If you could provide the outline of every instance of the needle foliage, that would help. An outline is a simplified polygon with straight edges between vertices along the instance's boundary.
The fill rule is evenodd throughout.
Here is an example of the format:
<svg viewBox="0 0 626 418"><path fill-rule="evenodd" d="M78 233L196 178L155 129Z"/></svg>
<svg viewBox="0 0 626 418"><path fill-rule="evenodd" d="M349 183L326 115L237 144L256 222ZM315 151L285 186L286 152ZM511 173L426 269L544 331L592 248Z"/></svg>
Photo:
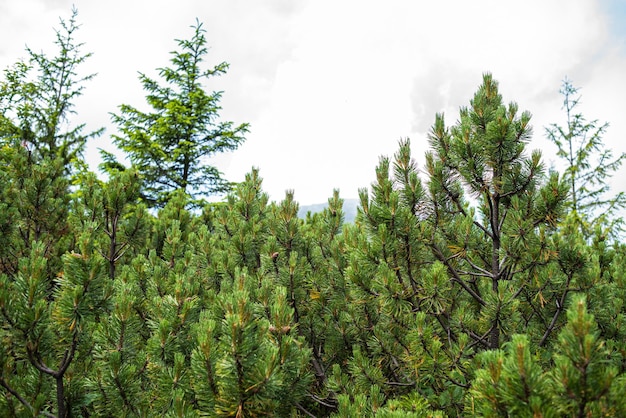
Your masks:
<svg viewBox="0 0 626 418"><path fill-rule="evenodd" d="M134 165L127 169L108 160L106 180L89 171L80 158L80 136L52 124L55 135L46 137L33 115L49 115L52 84L28 84L14 68L2 80L0 136L0 415L10 417L264 417L551 417L626 416L626 246L602 228L581 229L581 189L571 188L574 171L545 171L540 152L528 149L532 132L530 114L503 100L498 82L486 73L468 105L460 108L455 123L449 125L443 115L435 115L425 166L419 168L412 155L410 139L402 139L392 157L381 156L369 187L359 190L360 204L355 222L344 223L343 198L335 190L323 211L299 219L296 192L288 189L280 201L270 201L258 168L254 168L217 203L200 202L206 175L201 157L221 144L234 149L246 127L216 122L218 94L208 95L200 87L199 78L224 72L223 65L204 73L197 66L206 51L203 30L198 22L191 41L179 41L180 51L173 54L173 68L160 71L166 87L142 75L152 114L123 105L117 118L122 134L116 138ZM59 57L38 62L52 79L61 75L52 70ZM26 87L42 90L34 102L21 95ZM206 183L207 188L223 184L215 178ZM73 19L62 30L74 31Z"/></svg>

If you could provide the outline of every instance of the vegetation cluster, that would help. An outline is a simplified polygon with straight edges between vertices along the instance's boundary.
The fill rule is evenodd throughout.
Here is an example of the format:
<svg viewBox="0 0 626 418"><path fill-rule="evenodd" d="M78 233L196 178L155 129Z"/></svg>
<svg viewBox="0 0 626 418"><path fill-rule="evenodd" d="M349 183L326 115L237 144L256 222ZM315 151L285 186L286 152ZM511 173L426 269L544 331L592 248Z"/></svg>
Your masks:
<svg viewBox="0 0 626 418"><path fill-rule="evenodd" d="M92 76L80 77L79 67L89 56L76 41L76 11L56 34L57 55L52 57L27 49L28 58L5 70L0 89L0 415L11 417L176 417L199 416L224 417L553 417L626 416L626 252L617 215L624 205L624 195L610 196L604 184L623 161L603 148L601 138L607 126L577 114L578 92L567 79L562 86L568 126L551 125L547 132L567 166L562 173L544 168L540 152L526 149L532 134L530 114L503 102L497 82L488 73L453 125L437 114L428 138L431 146L421 171L414 163L408 138L400 141L393 157L381 157L371 187L359 190L360 200L355 222L344 223L343 200L336 190L324 210L301 218L292 190L279 202L269 201L258 170L253 168L242 183L230 184L207 160L212 154L237 149L249 127L219 120L221 92L207 93L204 82L227 71L226 63L202 70L207 48L202 26L198 21L189 40L181 40L157 79L139 75L150 111L123 104L111 118L119 130L114 140L132 164L126 167L109 154L104 154L104 179L89 170L82 156L86 141L101 134L72 124L75 102ZM208 203L202 198L217 191L227 193L220 203Z"/></svg>

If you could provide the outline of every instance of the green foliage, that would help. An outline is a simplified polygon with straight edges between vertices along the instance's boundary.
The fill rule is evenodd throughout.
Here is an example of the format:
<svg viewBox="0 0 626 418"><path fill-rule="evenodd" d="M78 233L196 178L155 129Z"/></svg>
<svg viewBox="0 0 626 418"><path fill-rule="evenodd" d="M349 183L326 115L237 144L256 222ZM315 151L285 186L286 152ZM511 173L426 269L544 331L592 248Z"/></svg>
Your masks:
<svg viewBox="0 0 626 418"><path fill-rule="evenodd" d="M588 231L580 231L588 216L577 209L566 214L569 183L554 172L544 172L539 152L527 153L530 115L502 102L497 83L487 73L468 107L461 108L458 122L447 127L442 114L435 117L423 180L411 154L410 140L401 140L393 158L381 157L370 189L359 190L360 206L354 223L344 224L343 200L335 190L324 211L298 218L299 206L291 189L280 202L271 202L255 168L219 202L207 204L197 198L209 190L196 187L214 172L204 170L206 153L235 148L246 128L216 122L220 93L205 94L199 80L225 72L225 63L203 73L198 69L207 48L200 23L192 40L179 42L182 51L173 53L173 69L161 69L165 87L142 75L154 113L142 113L125 105L117 119L134 166L126 169L112 159L105 161L106 181L85 170L69 176L68 164L78 166L80 142L68 143L64 150L19 145L34 115L46 115L47 103L17 100L26 87L27 65L7 72L2 93L0 192L0 411L7 416L106 416L355 417L536 416L624 416L626 336L626 247L613 239L610 223L598 222Z"/></svg>
<svg viewBox="0 0 626 418"><path fill-rule="evenodd" d="M36 160L51 159L60 159L60 163L67 173L85 164L81 158L87 139L100 136L102 129L84 135L85 124L80 124L65 131L71 116L74 112L74 103L83 93L83 83L94 78L94 73L80 78L78 69L92 54L79 51L84 44L76 43L75 34L79 27L76 21L77 12L74 8L69 21L60 20L61 30L57 31L55 43L58 49L57 55L51 58L42 53L37 53L27 47L29 58L28 62L19 62L4 71L4 79L0 85L0 146L9 145L15 147L20 145L28 149ZM33 78L31 72L36 74Z"/></svg>
<svg viewBox="0 0 626 418"><path fill-rule="evenodd" d="M87 233L79 239L80 253L68 253L63 258L63 270L54 281L47 275L45 248L41 242L34 242L29 257L21 258L17 274L10 278L4 274L1 280L0 308L7 326L3 327L2 336L4 347L2 385L19 400L19 407L13 398L7 400L7 407L18 412L22 407L33 412L55 410L58 416L63 417L76 413L86 401L81 378L73 378L84 372L85 362L89 363L89 358L83 356L89 351L91 331L109 294L105 266L102 259L93 253L93 246ZM76 359L81 365L76 369L72 367Z"/></svg>
<svg viewBox="0 0 626 418"><path fill-rule="evenodd" d="M548 180L544 177L539 151L534 151L529 157L525 153L525 146L531 135L530 115L527 111L519 114L517 104L503 105L497 83L487 73L469 108L461 108L459 122L448 130L442 115L438 115L430 136L434 152L427 153L427 170L430 177L429 187L433 214L432 247L436 258L446 265L455 283L471 296L479 310L478 321L470 325L474 340L491 348L499 348L501 332L516 326L511 320L517 319L511 310L515 308L515 297L526 285L526 274L551 257L545 250L546 235L558 222L566 195L565 183L560 182L556 173L550 173ZM478 205L478 215L463 196L464 189Z"/></svg>
<svg viewBox="0 0 626 418"><path fill-rule="evenodd" d="M56 32L55 44L58 49L56 56L50 57L27 48L29 58L27 62L19 62L4 71L4 78L0 83L0 163L2 167L2 189L0 193L0 206L4 208L4 213L0 220L4 233L4 250L0 252L2 271L10 275L15 274L18 261L21 257L27 257L33 242L42 242L50 259L48 265L50 275L60 271L60 255L69 249L66 237L69 230L67 221L69 201L69 175L84 167L81 157L86 141L100 134L100 130L84 135L84 124L72 127L70 118L74 112L74 103L82 94L85 82L91 79L93 74L80 78L78 69L90 55L81 53L82 44L76 43L75 34L79 27L76 21L77 11L73 10L69 21L60 20L61 30Z"/></svg>
<svg viewBox="0 0 626 418"><path fill-rule="evenodd" d="M599 124L598 120L588 121L581 113L577 113L581 98L578 94L579 88L575 87L568 79L564 79L560 92L563 97L563 106L566 116L566 126L561 126L555 123L551 124L546 130L548 139L558 147L557 156L566 161L566 166L564 174L569 185L570 196L569 207L581 215L580 226L586 236L591 235L598 224L608 223L613 233L617 232L621 226L621 219L614 217L618 211L626 207L626 194L621 192L613 196L609 195L610 186L608 181L619 168L626 157L626 153L622 153L615 158L611 150L604 148L602 138L609 127L608 123Z"/></svg>
<svg viewBox="0 0 626 418"><path fill-rule="evenodd" d="M133 165L143 178L142 194L149 206L162 206L169 200L173 192L181 190L196 198L214 193L221 193L230 189L230 185L216 168L208 164L208 158L217 153L236 149L244 140L243 136L248 130L248 124L234 126L233 122L218 121L222 92L207 93L202 83L206 79L225 74L228 68L228 63L221 63L208 70L202 70L201 65L208 51L202 25L197 21L191 40L178 40L179 50L172 52L171 67L159 68L159 76L163 79L164 85L144 74L140 74L140 81L147 94L146 99L153 112L147 113L128 105L120 105L120 114L113 114L113 122L119 127L120 135L113 136L116 145L126 152Z"/></svg>
<svg viewBox="0 0 626 418"><path fill-rule="evenodd" d="M81 174L78 182L80 188L74 201L76 204L72 213L71 222L76 232L90 228L98 237L98 250L108 262L110 280L115 277L117 265L127 252L136 253L145 245L146 236L150 226L149 216L144 206L137 203L139 196L139 189L140 185L137 173L132 170L126 170L111 173L108 183L98 179L95 174L90 172Z"/></svg>
<svg viewBox="0 0 626 418"><path fill-rule="evenodd" d="M501 350L486 352L481 355L479 360L480 368L473 383L466 412L473 416L533 416L623 416L626 403L621 395L624 387L624 375L618 376L620 359L615 357L599 337L596 323L592 315L587 312L585 298L577 296L567 311L567 323L560 333L553 360L547 368L542 368L536 357L532 355L528 337L518 334Z"/></svg>
<svg viewBox="0 0 626 418"><path fill-rule="evenodd" d="M69 192L69 181L64 175L64 168L59 158L53 160L49 158L37 159L28 151L22 147L12 148L6 147L0 159L3 165L2 173L3 181L0 204L5 207L3 228L6 233L3 237L5 246L0 250L2 271L10 275L16 274L20 257L28 257L34 242L41 242L44 246L46 255L51 258L48 266L50 274L56 274L60 269L60 255L68 249L66 240L69 229L67 218L70 199Z"/></svg>
<svg viewBox="0 0 626 418"><path fill-rule="evenodd" d="M555 416L553 406L549 396L550 384L543 371L531 354L528 339L525 335L514 335L511 340L504 345L504 349L484 352L480 357L479 363L481 367L476 373L471 392L471 402L466 409L471 416L491 417L508 416L522 417Z"/></svg>
<svg viewBox="0 0 626 418"><path fill-rule="evenodd" d="M251 302L254 298L246 289L246 277L241 275L231 293L221 292L219 299L224 314L220 321L203 316L198 326L198 347L192 357L192 366L196 378L201 414L209 416L248 416L273 415L287 416L294 407L294 400L302 397L310 381L306 370L310 351L304 348L302 338L293 336L296 330L292 321L292 309L288 307L285 288L271 288L274 293L267 301L269 312L268 316L262 300L260 304ZM269 294L269 289L261 288L260 292Z"/></svg>

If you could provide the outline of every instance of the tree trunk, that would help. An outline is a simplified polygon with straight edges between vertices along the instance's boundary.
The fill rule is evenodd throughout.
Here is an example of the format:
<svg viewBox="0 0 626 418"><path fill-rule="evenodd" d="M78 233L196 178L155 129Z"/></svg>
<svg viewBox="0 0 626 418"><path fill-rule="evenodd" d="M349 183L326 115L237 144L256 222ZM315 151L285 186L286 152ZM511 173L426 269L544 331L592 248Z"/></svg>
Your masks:
<svg viewBox="0 0 626 418"><path fill-rule="evenodd" d="M61 375L55 377L56 383L56 391L58 418L65 418L68 416L65 402L64 391L63 374L59 374Z"/></svg>

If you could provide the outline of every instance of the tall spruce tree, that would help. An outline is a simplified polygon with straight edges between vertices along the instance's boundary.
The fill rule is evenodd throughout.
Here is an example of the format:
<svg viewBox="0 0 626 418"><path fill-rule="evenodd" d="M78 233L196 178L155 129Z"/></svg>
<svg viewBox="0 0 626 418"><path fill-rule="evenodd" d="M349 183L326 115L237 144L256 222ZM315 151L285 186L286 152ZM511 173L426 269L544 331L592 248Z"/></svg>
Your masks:
<svg viewBox="0 0 626 418"><path fill-rule="evenodd" d="M37 161L46 158L53 160L58 158L66 173L70 173L78 165L84 164L81 158L87 140L102 134L102 129L84 134L85 123L72 126L70 118L75 112L74 107L76 99L82 95L85 82L91 80L96 74L81 75L79 68L92 54L81 52L82 43L77 43L75 37L79 26L76 20L78 13L74 8L68 21L60 20L61 29L56 32L55 44L58 49L57 54L51 57L27 47L28 58L27 62L22 61L5 70L5 78L0 85L0 145L25 146Z"/></svg>
<svg viewBox="0 0 626 418"><path fill-rule="evenodd" d="M626 152L615 157L610 149L604 148L603 137L609 127L609 123L601 123L597 120L587 121L582 113L578 113L581 97L578 89L567 78L563 80L560 92L563 98L563 107L566 118L566 125L562 126L555 123L546 128L547 136L557 147L557 156L566 162L565 173L569 186L570 197L568 204L580 217L580 225L586 236L591 235L597 226L605 223L610 230L616 227L620 228L621 218L616 217L616 213L626 207L626 193L621 192L613 196L609 195L610 185L608 181L620 168L626 157Z"/></svg>
<svg viewBox="0 0 626 418"><path fill-rule="evenodd" d="M144 186L143 196L150 206L162 206L170 197L171 193L180 190L195 198L229 190L230 185L217 168L209 164L208 159L214 154L236 149L244 140L243 136L248 130L247 123L235 126L233 122L218 121L222 92L207 93L203 81L226 73L229 65L223 62L208 70L202 69L202 64L207 52L205 33L201 23L197 22L190 40L178 40L179 50L172 52L171 67L160 68L158 73L165 83L160 83L144 74L140 74L140 80L147 94L146 101L153 111L145 112L129 105L120 105L120 114L113 114L112 118L121 133L114 136L115 143L127 153L133 165L143 177Z"/></svg>

